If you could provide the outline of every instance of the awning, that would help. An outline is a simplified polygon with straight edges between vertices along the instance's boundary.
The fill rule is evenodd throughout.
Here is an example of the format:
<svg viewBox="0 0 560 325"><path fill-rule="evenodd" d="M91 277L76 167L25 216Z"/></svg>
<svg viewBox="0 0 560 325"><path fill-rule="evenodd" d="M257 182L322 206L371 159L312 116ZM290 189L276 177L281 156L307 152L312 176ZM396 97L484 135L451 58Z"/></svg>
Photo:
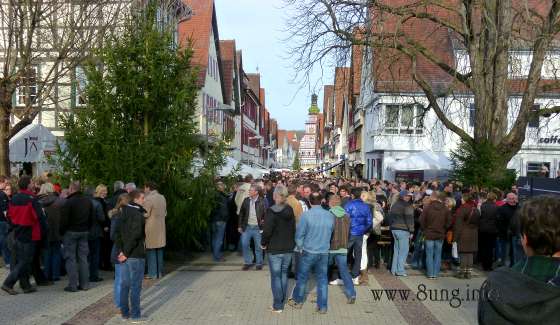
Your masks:
<svg viewBox="0 0 560 325"><path fill-rule="evenodd" d="M269 171L261 168L253 167L245 164L241 164L238 173L239 175L244 176L251 174L255 178L262 178L264 175L269 173ZM239 162L235 159L231 157L226 157L226 162L224 166L219 170L219 176L226 176L230 174L238 166Z"/></svg>
<svg viewBox="0 0 560 325"><path fill-rule="evenodd" d="M433 152L423 152L415 153L404 159L400 160L388 165L389 168L395 171L429 170L452 170L451 161L445 155L441 154L437 154Z"/></svg>
<svg viewBox="0 0 560 325"><path fill-rule="evenodd" d="M25 127L12 138L9 142L9 156L10 162L28 162L33 163L42 162L46 162L48 157L57 151L57 138L45 127L39 124L32 124Z"/></svg>
<svg viewBox="0 0 560 325"><path fill-rule="evenodd" d="M342 160L338 162L333 164L328 167L327 167L323 169L319 171L321 172L325 172L330 170L340 165L346 161L344 160Z"/></svg>

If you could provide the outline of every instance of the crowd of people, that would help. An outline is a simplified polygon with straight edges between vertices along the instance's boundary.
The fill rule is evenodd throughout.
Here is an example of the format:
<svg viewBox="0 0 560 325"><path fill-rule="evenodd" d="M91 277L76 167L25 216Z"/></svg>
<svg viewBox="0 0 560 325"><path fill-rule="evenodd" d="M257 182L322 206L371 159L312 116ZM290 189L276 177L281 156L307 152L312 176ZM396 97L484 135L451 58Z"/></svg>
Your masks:
<svg viewBox="0 0 560 325"><path fill-rule="evenodd" d="M108 188L102 184L95 187L82 187L79 181L71 182L67 189L51 182L49 175L33 179L26 175L17 180L17 192L12 191L13 185L6 177L0 177L0 248L5 266L10 271L0 288L11 295L19 294L14 287L18 281L22 292L28 294L37 291L37 286L49 286L60 280L63 275L67 275L68 284L63 290L70 293L90 289L90 283L102 281L99 270L114 271L114 303L121 311L123 318L129 318L134 323L143 321L140 310L140 296L143 279L161 278L164 273L163 250L166 245L165 217L167 213L166 200L157 190L157 184L147 181L142 190L137 189L134 183L115 182L113 195L108 197ZM36 286L31 285L30 276L35 279Z"/></svg>
<svg viewBox="0 0 560 325"><path fill-rule="evenodd" d="M434 280L440 276L442 269L453 271L456 278L469 279L473 276L473 266L478 263L483 271L491 271L502 266L515 267L527 261L525 235L522 225L530 216L521 213L515 185L506 194L498 189L479 188L448 182L397 183L379 180L364 181L287 175L277 175L267 179L253 179L249 174L227 194L223 183L219 182L220 203L212 215L213 254L216 262L224 261L221 248L235 251L240 244L244 262L242 270L261 270L267 254L273 299L272 312L281 313L286 303L299 310L305 300L307 282L311 273L316 276L317 312L326 314L328 307L328 285L343 285L348 304L353 304L356 299L355 286L368 283L368 270L385 266L392 275L406 278L408 269L412 268L424 271L427 279ZM554 245L550 250L557 254L560 250L558 220L552 226L556 232L545 244ZM287 280L295 276L296 282L290 298ZM551 263L560 268L560 259L554 258ZM529 244L542 245L543 241L534 239ZM550 224L551 215L542 214ZM558 199L551 199L554 203L558 205ZM555 275L558 281L558 267Z"/></svg>

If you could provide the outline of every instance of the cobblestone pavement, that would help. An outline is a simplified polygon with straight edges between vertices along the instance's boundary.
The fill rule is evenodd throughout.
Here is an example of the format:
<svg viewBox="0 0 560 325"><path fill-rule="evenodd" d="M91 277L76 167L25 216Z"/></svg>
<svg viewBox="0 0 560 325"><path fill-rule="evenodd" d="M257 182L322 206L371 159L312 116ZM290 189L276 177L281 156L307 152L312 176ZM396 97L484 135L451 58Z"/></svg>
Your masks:
<svg viewBox="0 0 560 325"><path fill-rule="evenodd" d="M274 314L267 311L272 302L269 274L266 267L263 271L241 271L242 259L235 254L228 254L226 262L218 264L212 262L208 255L200 255L142 292L142 312L149 320L148 324L224 324L228 325L243 324L292 324L296 325L331 324L476 324L476 301L466 301L473 289L479 288L485 277L481 274L469 281L456 279L447 274L437 280L428 280L418 272L409 269L409 278L395 278L385 271L375 271L369 278L369 287L363 286L357 287L357 300L355 305L347 305L341 286L329 286L329 311L325 316L313 312L314 304L307 301L302 310L294 310L288 305L282 314ZM70 294L62 291L65 282L49 287L41 287L37 293L12 297L0 292L0 324L84 324L79 319L84 310L108 317L89 318L88 324L124 324L110 303L99 303L110 301L113 283L107 280L86 292ZM371 290L394 289L399 290L392 301L387 296L387 292L376 291L380 298L376 300ZM458 307L456 299L450 302L454 291L463 299ZM442 299L445 292L449 295L449 299ZM5 271L1 270L0 277L5 278ZM106 279L111 278L110 274L103 274ZM315 289L310 284L311 296ZM406 300L400 295L408 293ZM290 289L295 285L290 279Z"/></svg>

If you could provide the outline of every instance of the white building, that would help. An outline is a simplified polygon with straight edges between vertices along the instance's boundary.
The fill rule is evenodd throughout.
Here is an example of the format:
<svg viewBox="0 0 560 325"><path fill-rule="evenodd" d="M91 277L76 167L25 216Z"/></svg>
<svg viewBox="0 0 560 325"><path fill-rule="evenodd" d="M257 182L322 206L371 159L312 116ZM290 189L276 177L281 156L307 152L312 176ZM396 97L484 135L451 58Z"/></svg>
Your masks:
<svg viewBox="0 0 560 325"><path fill-rule="evenodd" d="M299 155L302 170L316 168L319 164L317 152L317 141L319 121L319 115L320 111L317 105L317 95L313 94L312 97L312 103L310 108L308 118L305 124L305 133L300 142Z"/></svg>

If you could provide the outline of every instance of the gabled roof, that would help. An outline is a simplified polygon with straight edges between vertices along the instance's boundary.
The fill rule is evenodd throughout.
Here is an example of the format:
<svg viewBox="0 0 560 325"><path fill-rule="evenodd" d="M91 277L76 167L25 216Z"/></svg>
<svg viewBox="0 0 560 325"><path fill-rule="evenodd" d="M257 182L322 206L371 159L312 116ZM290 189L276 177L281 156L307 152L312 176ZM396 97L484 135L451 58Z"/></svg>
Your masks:
<svg viewBox="0 0 560 325"><path fill-rule="evenodd" d="M256 73L247 73L246 75L248 79L249 83L248 86L253 92L256 95L260 103L260 74Z"/></svg>
<svg viewBox="0 0 560 325"><path fill-rule="evenodd" d="M210 40L210 36L214 28L214 39L218 39L214 2L213 0L183 0L192 10L192 16L190 19L181 21L178 25L179 44L181 47L192 46L193 51L192 64L200 68L198 82L199 86L203 87L207 71L210 42L215 40Z"/></svg>
<svg viewBox="0 0 560 325"><path fill-rule="evenodd" d="M221 60L222 61L224 86L225 86L224 93L224 104L228 105L232 103L234 99L233 94L235 87L233 83L234 81L234 62L236 59L236 49L235 40L220 40Z"/></svg>

